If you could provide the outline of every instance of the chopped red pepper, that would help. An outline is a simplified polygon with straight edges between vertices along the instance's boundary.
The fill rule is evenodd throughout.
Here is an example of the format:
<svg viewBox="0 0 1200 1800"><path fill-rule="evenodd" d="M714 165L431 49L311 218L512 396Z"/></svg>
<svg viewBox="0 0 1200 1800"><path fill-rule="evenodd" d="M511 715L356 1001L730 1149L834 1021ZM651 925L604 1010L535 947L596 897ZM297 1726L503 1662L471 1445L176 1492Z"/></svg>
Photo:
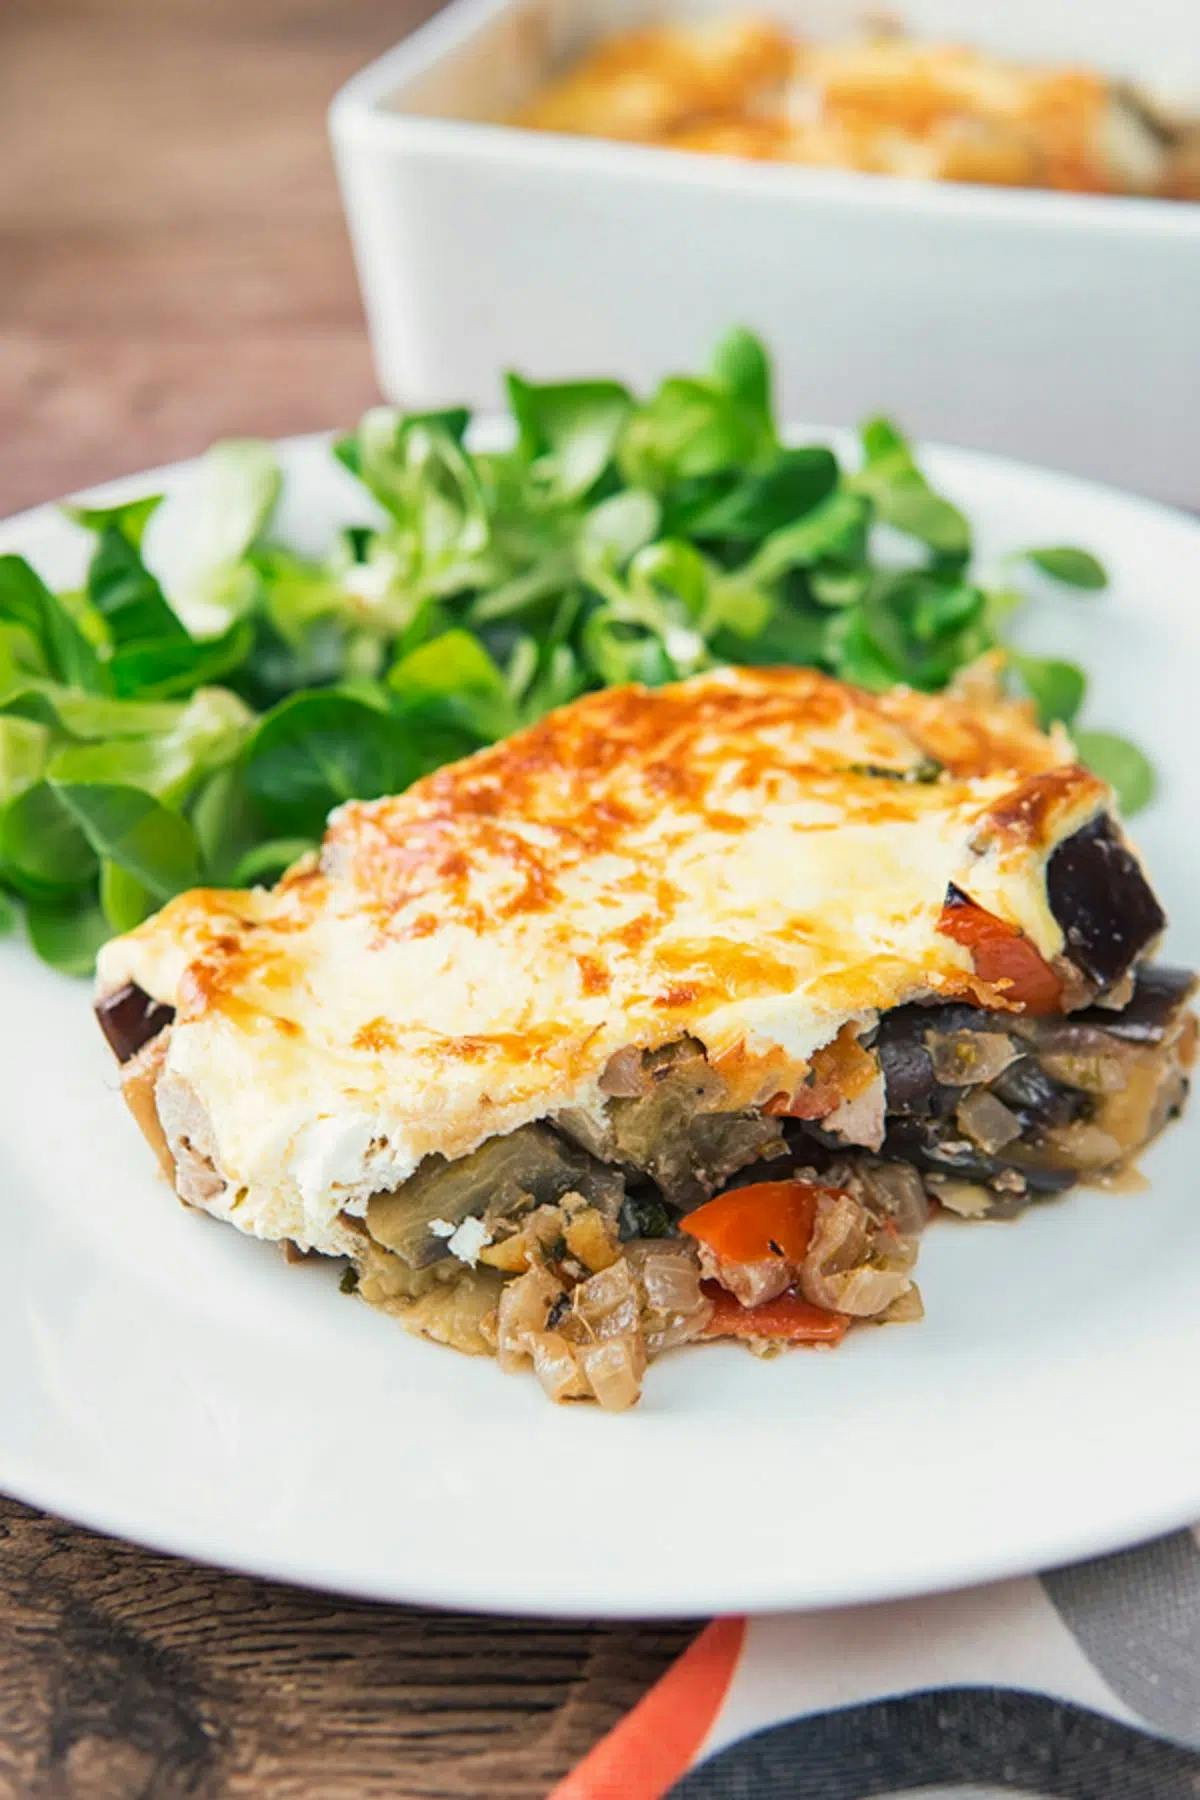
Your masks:
<svg viewBox="0 0 1200 1800"><path fill-rule="evenodd" d="M955 895L943 907L937 929L970 951L976 975L984 983L996 987L1004 1000L1019 1005L1029 1014L1047 1014L1061 1010L1063 987L1061 980L1027 937L1014 927L964 897Z"/></svg>
<svg viewBox="0 0 1200 1800"><path fill-rule="evenodd" d="M846 1334L850 1321L846 1315L820 1308L789 1292L751 1308L742 1307L734 1296L715 1282L705 1282L702 1287L715 1306L713 1316L703 1335L708 1338L751 1337L776 1340L781 1342L837 1345Z"/></svg>
<svg viewBox="0 0 1200 1800"><path fill-rule="evenodd" d="M812 1234L818 1196L822 1190L815 1184L800 1179L758 1183L726 1192L695 1209L680 1221L680 1230L702 1242L720 1258L729 1262L754 1263L779 1255L798 1265L806 1254Z"/></svg>

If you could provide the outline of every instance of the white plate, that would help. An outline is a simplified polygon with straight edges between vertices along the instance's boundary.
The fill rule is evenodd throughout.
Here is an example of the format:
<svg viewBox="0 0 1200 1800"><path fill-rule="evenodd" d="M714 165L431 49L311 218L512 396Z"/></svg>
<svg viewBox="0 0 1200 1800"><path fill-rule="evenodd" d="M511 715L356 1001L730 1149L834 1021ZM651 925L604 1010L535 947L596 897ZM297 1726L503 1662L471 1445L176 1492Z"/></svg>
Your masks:
<svg viewBox="0 0 1200 1800"><path fill-rule="evenodd" d="M1200 1516L1200 1214L1196 1183L1200 1106L1144 1158L1150 1189L1137 1195L1084 1191L1008 1225L936 1225L922 1247L923 1325L854 1333L837 1354L798 1353L760 1364L734 1346L673 1354L651 1370L643 1403L627 1416L548 1406L535 1383L410 1338L396 1323L338 1295L335 1266L286 1266L277 1252L177 1206L118 1097L116 1074L90 1017L87 988L44 971L20 943L0 946L4 1028L0 1097L0 1487L97 1528L221 1564L365 1596L558 1615L678 1614L864 1601L983 1579L1100 1551ZM1076 540L1103 554L1115 576L1111 594L1047 600L1029 621L1029 641L1085 660L1094 679L1090 722L1131 730L1154 751L1164 795L1138 831L1173 921L1171 959L1200 957L1200 835L1194 831L1200 524L1060 476L948 451L929 455L930 470L981 523L985 550ZM291 535L312 545L355 506L354 492L318 441L285 444ZM52 581L74 579L83 549L75 531L46 508L0 528L0 548L25 550ZM121 486L144 491L177 477L170 469Z"/></svg>

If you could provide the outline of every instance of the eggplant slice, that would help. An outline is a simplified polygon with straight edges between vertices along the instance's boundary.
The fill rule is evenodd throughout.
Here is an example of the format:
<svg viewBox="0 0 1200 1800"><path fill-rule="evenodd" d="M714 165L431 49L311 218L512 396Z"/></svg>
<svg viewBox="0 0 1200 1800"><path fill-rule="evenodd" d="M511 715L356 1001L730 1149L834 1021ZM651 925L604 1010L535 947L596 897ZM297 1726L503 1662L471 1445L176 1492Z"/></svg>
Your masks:
<svg viewBox="0 0 1200 1800"><path fill-rule="evenodd" d="M104 1035L119 1063L126 1064L174 1018L174 1008L155 1001L134 983L128 983L99 1001L94 1010Z"/></svg>
<svg viewBox="0 0 1200 1800"><path fill-rule="evenodd" d="M1151 969L1138 972L1128 1004L1121 1012L1097 1005L1071 1015L1032 1017L957 1006L905 1006L882 1019L876 1046L887 1085L887 1130L882 1154L913 1163L936 1179L973 1183L987 1191L975 1211L1009 1210L1130 1160L1182 1106L1194 1032L1188 1005L1196 979L1185 971ZM961 1081L944 1079L951 1060L931 1050L931 1039L941 1047L956 1037L1007 1037L1012 1053L984 1083L971 1080L971 1058L964 1056ZM1006 1118L1017 1128L1007 1134L996 1128Z"/></svg>
<svg viewBox="0 0 1200 1800"><path fill-rule="evenodd" d="M1050 909L1064 933L1067 957L1102 991L1112 986L1142 957L1163 931L1167 919L1135 856L1123 842L1112 819L1105 815L1072 835L1054 850L1047 865L1047 887Z"/></svg>

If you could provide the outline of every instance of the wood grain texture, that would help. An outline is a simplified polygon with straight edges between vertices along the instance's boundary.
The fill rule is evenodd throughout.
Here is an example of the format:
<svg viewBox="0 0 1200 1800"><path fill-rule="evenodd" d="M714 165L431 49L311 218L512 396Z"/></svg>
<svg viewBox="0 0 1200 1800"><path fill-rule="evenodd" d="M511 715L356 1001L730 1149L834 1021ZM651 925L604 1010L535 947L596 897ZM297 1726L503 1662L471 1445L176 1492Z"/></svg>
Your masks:
<svg viewBox="0 0 1200 1800"><path fill-rule="evenodd" d="M301 431L349 421L377 395L325 129L327 102L348 75L434 10L435 0L3 0L0 26L0 515L80 486L201 449L216 435Z"/></svg>
<svg viewBox="0 0 1200 1800"><path fill-rule="evenodd" d="M430 1800L447 1795L519 1800L541 1795L631 1706L693 1634L688 1624L592 1625L492 1619L349 1602L204 1569L115 1543L0 1500L0 1798L51 1796L87 1800L121 1796L340 1797Z"/></svg>
<svg viewBox="0 0 1200 1800"><path fill-rule="evenodd" d="M217 435L290 433L350 420L376 396L324 129L325 104L345 76L430 11L434 0L3 0L0 20L0 514L121 473L199 451ZM643 1692L693 1634L691 1625L616 1626L497 1620L349 1603L187 1565L110 1541L0 1500L0 1800L123 1800L124 1796L408 1797L483 1796L515 1800L542 1795Z"/></svg>

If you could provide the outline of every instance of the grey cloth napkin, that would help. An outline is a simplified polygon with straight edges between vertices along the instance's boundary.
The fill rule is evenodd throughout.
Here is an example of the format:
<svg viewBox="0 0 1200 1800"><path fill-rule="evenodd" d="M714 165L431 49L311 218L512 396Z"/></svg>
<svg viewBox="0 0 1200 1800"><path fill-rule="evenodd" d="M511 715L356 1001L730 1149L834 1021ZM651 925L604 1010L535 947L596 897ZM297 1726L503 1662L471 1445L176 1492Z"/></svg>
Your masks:
<svg viewBox="0 0 1200 1800"><path fill-rule="evenodd" d="M806 1800L860 1800L869 1795L948 1800L1197 1800L1200 1795L1200 1549L1195 1531L1181 1531L1156 1542L1042 1575L966 1592L846 1611L751 1620L722 1703L690 1769L669 1789L674 1800L755 1800L777 1795Z"/></svg>

